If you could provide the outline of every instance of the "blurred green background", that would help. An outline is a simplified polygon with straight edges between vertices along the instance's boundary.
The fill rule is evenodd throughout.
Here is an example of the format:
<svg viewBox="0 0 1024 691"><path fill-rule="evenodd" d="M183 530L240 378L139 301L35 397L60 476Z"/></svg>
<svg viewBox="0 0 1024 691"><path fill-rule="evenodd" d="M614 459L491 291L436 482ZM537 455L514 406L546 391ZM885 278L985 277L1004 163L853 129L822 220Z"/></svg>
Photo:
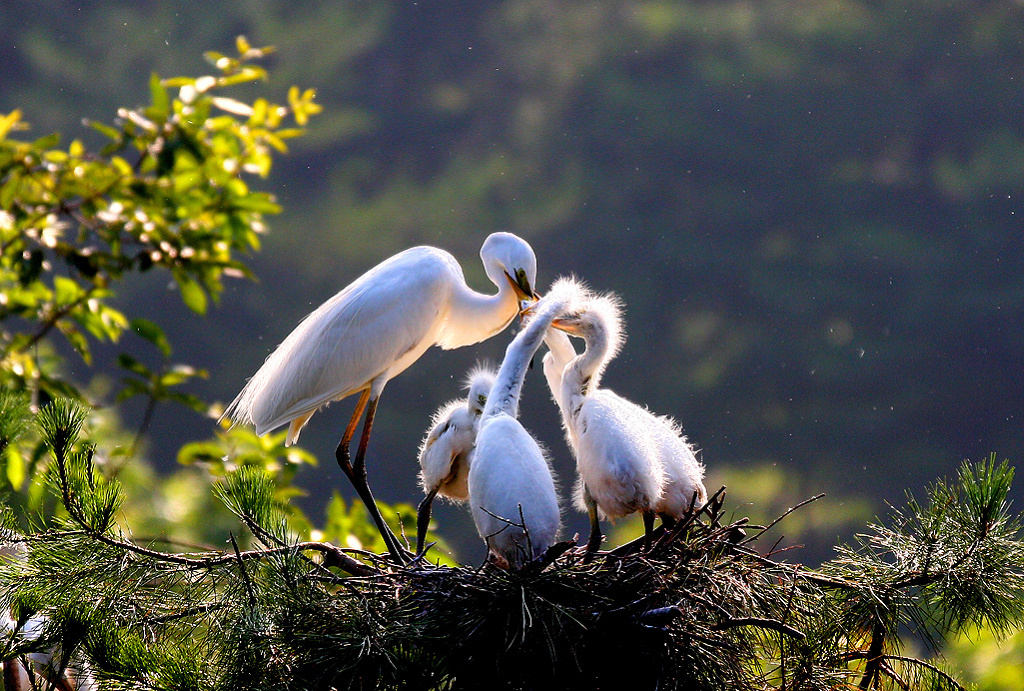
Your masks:
<svg viewBox="0 0 1024 691"><path fill-rule="evenodd" d="M325 111L261 185L284 206L253 265L260 283L235 282L206 318L187 312L165 279L149 277L122 288L122 303L164 325L180 359L211 371L192 392L226 404L302 316L377 262L409 245L434 243L456 254L474 288L489 289L476 253L488 232L507 229L531 241L538 255L541 286L568 272L625 298L629 341L606 375L606 386L677 419L703 453L712 491L725 481L739 512L762 520L819 491L831 494L786 529L813 528L796 560L820 561L838 538L937 476L952 474L962 458L1021 457L1020 411L1024 381L1024 210L1024 5L1018 2L843 1L667 2L548 0L287 3L275 0L83 2L5 0L0 6L0 113L21 107L36 136L54 131L91 141L80 119L112 120L118 107L146 101L148 75L200 74L204 49L229 50L238 34L279 49L268 61L271 93L295 84L316 88ZM433 409L458 393L463 375L477 359L501 357L508 333L478 347L431 354L387 386L368 457L371 485L385 502L418 502L415 454ZM299 475L307 514L317 518L334 489L353 495L332 459L351 401L316 415L301 439L322 461ZM573 466L538 366L528 379L521 417L551 451L567 495ZM159 469L171 470L180 445L211 436L214 422L183 409L162 408L153 424L147 453ZM469 561L484 557L467 513L438 507L440 530ZM585 532L584 516L569 511L567 532ZM127 409L129 424L143 412Z"/></svg>

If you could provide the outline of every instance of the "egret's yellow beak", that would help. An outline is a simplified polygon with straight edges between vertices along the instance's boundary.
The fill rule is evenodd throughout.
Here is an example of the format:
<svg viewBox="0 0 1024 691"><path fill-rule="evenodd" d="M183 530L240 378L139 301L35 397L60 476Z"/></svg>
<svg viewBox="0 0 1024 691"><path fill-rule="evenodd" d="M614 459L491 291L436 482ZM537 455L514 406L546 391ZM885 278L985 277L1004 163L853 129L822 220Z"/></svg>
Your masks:
<svg viewBox="0 0 1024 691"><path fill-rule="evenodd" d="M505 274L519 301L519 306L518 315L521 323L530 312L535 304L539 300L540 295L534 292L525 276L525 272L518 270L516 279L506 272Z"/></svg>
<svg viewBox="0 0 1024 691"><path fill-rule="evenodd" d="M506 272L505 274L511 286L520 300L529 299L535 301L541 297L534 292L527 279L524 271L520 269L516 271L516 276L514 277Z"/></svg>

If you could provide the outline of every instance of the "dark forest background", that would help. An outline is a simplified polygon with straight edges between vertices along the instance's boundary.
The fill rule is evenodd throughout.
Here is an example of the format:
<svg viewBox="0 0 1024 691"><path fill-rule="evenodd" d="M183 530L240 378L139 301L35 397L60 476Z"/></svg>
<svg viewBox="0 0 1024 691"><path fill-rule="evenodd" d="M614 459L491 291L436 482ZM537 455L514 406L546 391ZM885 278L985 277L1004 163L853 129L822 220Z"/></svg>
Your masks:
<svg viewBox="0 0 1024 691"><path fill-rule="evenodd" d="M228 402L300 318L375 263L408 246L433 243L456 254L474 288L489 289L476 253L488 232L507 229L529 240L537 252L541 287L569 272L626 300L628 342L604 379L609 388L677 419L702 451L714 488L725 481L740 513L766 514L824 490L831 495L804 517L821 557L844 531L930 481L992 451L1018 461L1024 376L1024 6L1016 2L847 1L669 2L546 0L290 3L277 1L89 2L5 0L0 7L0 113L20 107L37 137L55 130L90 141L81 118L110 121L119 106L145 102L149 75L199 74L205 49L229 51L237 34L279 50L268 60L272 92L296 84L316 88L323 111L261 185L284 205L253 264L259 283L236 281L205 318L189 313L164 279L138 280L120 293L135 315L158 317L177 347L176 357L210 370L192 391L210 401ZM417 502L415 452L435 406L458 394L463 374L479 358L500 358L508 333L477 347L429 355L387 386L369 458L371 483L381 500ZM347 401L315 416L301 439L322 461L299 475L313 519L333 489L351 494L332 454L352 403ZM521 417L551 450L567 491L573 466L538 366L528 379ZM215 422L183 409L162 408L151 431L147 456L168 471L182 443L211 436ZM483 555L464 511L440 510L440 530L472 560ZM104 403L103 378L90 382L96 402ZM582 516L573 515L567 531L584 530ZM129 406L128 424L142 414Z"/></svg>

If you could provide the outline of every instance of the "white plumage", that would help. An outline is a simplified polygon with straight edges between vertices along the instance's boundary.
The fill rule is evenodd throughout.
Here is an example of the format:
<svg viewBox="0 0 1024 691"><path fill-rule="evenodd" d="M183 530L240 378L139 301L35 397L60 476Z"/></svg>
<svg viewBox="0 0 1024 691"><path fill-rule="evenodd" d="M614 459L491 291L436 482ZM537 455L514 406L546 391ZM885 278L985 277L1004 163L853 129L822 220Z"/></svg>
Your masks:
<svg viewBox="0 0 1024 691"><path fill-rule="evenodd" d="M569 337L564 332L550 327L545 334L544 341L548 348L548 352L544 356L542 362L542 369L554 402L562 409L562 377L565 366L576 357L577 353Z"/></svg>
<svg viewBox="0 0 1024 691"><path fill-rule="evenodd" d="M509 345L481 417L469 475L469 487L471 511L478 531L498 563L517 569L542 555L555 541L560 525L560 514L555 485L545 453L517 419L520 393L529 363L552 321L567 306L566 295L553 290L536 305L530 321Z"/></svg>
<svg viewBox="0 0 1024 691"><path fill-rule="evenodd" d="M596 550L601 538L598 515L613 519L641 511L648 533L655 513L672 520L685 514L696 491L698 506L707 496L702 483L703 470L675 423L623 398L611 390L600 387L600 379L609 361L617 354L623 342L621 308L618 300L611 296L593 296L580 284L569 278L555 284L565 283L580 294L580 308L555 322L555 327L584 338L586 350L569 360L558 374L558 365L568 357L571 346L552 334L548 336L549 352L545 360L549 386L561 386L553 395L561 410L567 437L576 457L579 476L576 491L577 506L590 514L592 528L587 551Z"/></svg>
<svg viewBox="0 0 1024 691"><path fill-rule="evenodd" d="M659 416L644 410L650 421L650 433L658 449L664 472L664 480L662 497L655 508L655 512L664 519L668 518L678 520L687 514L691 507L700 508L707 500L707 494L703 481L705 468L697 458L693 448L684 435L680 426L675 420L666 416Z"/></svg>
<svg viewBox="0 0 1024 691"><path fill-rule="evenodd" d="M466 285L461 267L449 253L433 247L417 247L402 252L376 266L308 315L268 358L224 413L236 423L253 424L260 435L289 423L287 445L295 442L307 420L322 406L355 393L361 394L338 448L338 460L373 516L393 555L400 558L397 541L379 515L365 478L364 456L378 400L387 382L413 364L432 344L448 349L477 343L503 330L519 312L519 299L535 297L536 258L528 243L510 233L494 233L485 240L480 253L487 276L499 288L495 295L478 294ZM366 418L355 461L350 464L348 446L365 408Z"/></svg>
<svg viewBox="0 0 1024 691"><path fill-rule="evenodd" d="M431 428L421 444L419 455L420 473L420 482L426 496L419 506L417 552L421 552L430 517L430 507L435 496L439 495L457 502L465 501L468 497L468 474L477 433L477 427L496 374L492 369L480 366L470 372L467 378L468 394L466 398L453 400L441 406L432 418Z"/></svg>

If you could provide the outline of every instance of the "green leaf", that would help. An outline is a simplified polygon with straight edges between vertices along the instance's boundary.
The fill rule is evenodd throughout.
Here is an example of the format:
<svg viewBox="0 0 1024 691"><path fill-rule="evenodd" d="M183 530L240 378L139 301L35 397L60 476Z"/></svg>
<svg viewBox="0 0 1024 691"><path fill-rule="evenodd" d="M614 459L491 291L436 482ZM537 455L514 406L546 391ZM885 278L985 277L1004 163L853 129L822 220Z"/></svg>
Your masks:
<svg viewBox="0 0 1024 691"><path fill-rule="evenodd" d="M35 150L40 152L49 149L51 149L58 145L60 141L60 134L54 133L40 138L32 142L32 148Z"/></svg>
<svg viewBox="0 0 1024 691"><path fill-rule="evenodd" d="M122 402L136 396L149 396L151 392L146 383L141 382L135 379L124 379L124 388L117 393L116 400Z"/></svg>
<svg viewBox="0 0 1024 691"><path fill-rule="evenodd" d="M13 489L19 490L27 477L27 470L25 460L19 449L15 446L8 446L4 451L3 456L6 461L6 476Z"/></svg>
<svg viewBox="0 0 1024 691"><path fill-rule="evenodd" d="M73 280L62 276L58 276L54 279L55 301L60 305L68 305L74 303L84 293L80 286Z"/></svg>
<svg viewBox="0 0 1024 691"><path fill-rule="evenodd" d="M106 124L94 121L88 121L88 126L106 136L112 140L117 141L121 140L121 131Z"/></svg>
<svg viewBox="0 0 1024 691"><path fill-rule="evenodd" d="M172 351L171 346L163 331L158 325L153 322L143 318L136 318L130 321L130 327L136 334L148 341L157 347L165 357L169 357Z"/></svg>
<svg viewBox="0 0 1024 691"><path fill-rule="evenodd" d="M76 321L89 331L92 335L101 340L105 339L115 343L128 325L128 320L122 313L96 300L90 300L83 306L73 311L72 315Z"/></svg>
<svg viewBox="0 0 1024 691"><path fill-rule="evenodd" d="M195 463L218 462L222 460L225 455L225 450L221 444L211 441L205 442L195 442L187 444L181 447L178 453L177 458L178 463L184 465L191 465Z"/></svg>
<svg viewBox="0 0 1024 691"><path fill-rule="evenodd" d="M21 111L17 109L8 114L0 116L0 140L5 139L7 134L16 127L21 117Z"/></svg>
<svg viewBox="0 0 1024 691"><path fill-rule="evenodd" d="M244 65L238 72L221 78L220 82L221 86L228 86L255 81L267 80L267 72L262 68L250 65Z"/></svg>
<svg viewBox="0 0 1024 691"><path fill-rule="evenodd" d="M207 309L208 301L206 293L198 283L185 275L181 275L176 278L181 291L182 299L185 305L194 312L201 314L205 314Z"/></svg>
<svg viewBox="0 0 1024 691"><path fill-rule="evenodd" d="M152 371L132 356L126 353L122 353L118 355L118 364L121 368L129 371L147 380L153 378Z"/></svg>
<svg viewBox="0 0 1024 691"><path fill-rule="evenodd" d="M161 374L158 378L159 385L166 388L176 386L188 380L196 377L205 378L208 376L206 370L198 369L182 364L175 364L167 371Z"/></svg>
<svg viewBox="0 0 1024 691"><path fill-rule="evenodd" d="M200 414L205 414L209 407L207 403L195 395L178 392L170 392L166 396L167 400L182 404Z"/></svg>
<svg viewBox="0 0 1024 691"><path fill-rule="evenodd" d="M3 389L0 392L0 451L4 450L22 434L28 423L30 413L29 396L26 392Z"/></svg>
<svg viewBox="0 0 1024 691"><path fill-rule="evenodd" d="M7 210L11 209L14 200L21 191L21 181L22 177L21 173L15 170L10 173L5 183L0 188L0 208Z"/></svg>
<svg viewBox="0 0 1024 691"><path fill-rule="evenodd" d="M70 322L66 320L62 320L57 322L55 326L65 337L72 346L79 354L87 365L92 365L91 353L88 340L80 330Z"/></svg>
<svg viewBox="0 0 1024 691"><path fill-rule="evenodd" d="M261 193L255 192L234 200L234 204L235 208L254 212L275 214L280 213L281 207L273 201L273 197L266 193Z"/></svg>
<svg viewBox="0 0 1024 691"><path fill-rule="evenodd" d="M155 119L166 120L170 112L170 101L166 90L162 84L158 75L154 71L151 75L149 85L152 102L152 106L147 113L150 117Z"/></svg>

